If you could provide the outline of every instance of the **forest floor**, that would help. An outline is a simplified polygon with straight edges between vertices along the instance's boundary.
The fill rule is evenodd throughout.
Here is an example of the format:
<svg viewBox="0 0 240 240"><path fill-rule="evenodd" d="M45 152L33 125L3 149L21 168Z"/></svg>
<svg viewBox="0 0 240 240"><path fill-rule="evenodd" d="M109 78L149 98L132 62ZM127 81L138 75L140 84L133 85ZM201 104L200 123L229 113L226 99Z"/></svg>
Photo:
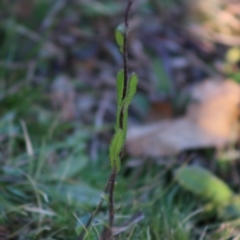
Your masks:
<svg viewBox="0 0 240 240"><path fill-rule="evenodd" d="M122 67L122 57L114 38L116 27L123 22L124 13L127 1L93 0L23 0L13 1L1 0L0 6L0 240L9 239L23 240L38 239L51 240L56 239L73 240L77 238L102 197L106 200L93 222L91 228L86 229L86 239L99 239L108 218L107 199L103 191L111 170L108 155L108 148L113 133L116 111L116 74ZM181 166L201 166L225 182L236 194L240 192L240 155L238 126L240 67L240 6L238 2L220 0L212 7L207 0L198 5L190 6L184 1L135 0L130 18L130 29L128 42L129 60L129 70L136 72L139 78L138 89L129 110L129 134L120 172L117 178L115 200L115 227L116 239L153 240L213 240L240 239L240 209L234 207L221 214L205 212L209 200L190 187L176 180L176 173ZM196 120L201 119L216 135L203 135ZM201 89L198 105L190 99L194 89ZM221 17L217 18L217 11L221 8ZM134 138L134 126L139 136ZM204 87L210 82L211 88ZM195 181L190 177L187 182ZM186 131L193 134L186 136Z"/></svg>

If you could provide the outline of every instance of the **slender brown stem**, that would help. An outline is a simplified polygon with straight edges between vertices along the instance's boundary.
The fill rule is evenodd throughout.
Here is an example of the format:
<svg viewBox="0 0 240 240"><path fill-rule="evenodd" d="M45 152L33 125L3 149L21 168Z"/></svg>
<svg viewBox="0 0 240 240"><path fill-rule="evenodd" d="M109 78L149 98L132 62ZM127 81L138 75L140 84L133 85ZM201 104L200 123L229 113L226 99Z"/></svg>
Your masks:
<svg viewBox="0 0 240 240"><path fill-rule="evenodd" d="M122 99L124 99L126 96L127 92L128 70L128 55L127 46L128 32L129 20L128 22L131 7L133 3L133 0L129 0L127 7L126 7L124 20L125 28L124 34L123 51L123 60L124 78L124 86Z"/></svg>
<svg viewBox="0 0 240 240"><path fill-rule="evenodd" d="M123 60L124 80L124 84L122 98L123 99L125 98L127 94L128 80L128 58L127 43L128 35L129 17L132 4L133 4L133 0L129 0L125 11L124 23L125 25L124 37L123 50ZM112 229L114 221L114 195L115 183L117 175L117 169L118 168L114 167L109 178L104 192L106 193L109 192L109 223L107 236L108 236L106 240L108 240L113 239L112 232L111 228ZM85 227L85 228L80 234L78 240L83 240L84 238L85 232L88 228L90 225L93 219L101 207L103 203L103 199L102 198L98 206L94 212L91 216ZM122 130L123 130L124 122L124 109L122 108L120 113L119 120L119 125Z"/></svg>
<svg viewBox="0 0 240 240"><path fill-rule="evenodd" d="M111 174L109 188L109 228L111 229L113 227L114 217L114 192L115 182L117 174L117 173L114 169Z"/></svg>
<svg viewBox="0 0 240 240"><path fill-rule="evenodd" d="M86 229L88 229L93 220L95 216L98 212L102 206L103 202L104 202L104 198L102 198L94 212L93 212L91 216L86 224L85 228L82 230L78 238L78 240L84 240L84 237L86 233ZM108 192L111 180L111 174L108 180L105 188L104 191L105 195Z"/></svg>
<svg viewBox="0 0 240 240"><path fill-rule="evenodd" d="M122 99L126 99L125 98L127 94L128 80L128 53L127 49L128 29L129 23L128 21L131 7L133 3L133 0L129 0L125 12L124 24L125 24L124 38L123 49L123 63L124 77L124 81ZM111 174L109 188L109 227L111 232L111 228L112 230L114 219L114 192L115 182L117 174L116 167L114 167ZM123 116L124 118L124 108L122 107L119 118L119 125L122 130L123 130L124 121Z"/></svg>

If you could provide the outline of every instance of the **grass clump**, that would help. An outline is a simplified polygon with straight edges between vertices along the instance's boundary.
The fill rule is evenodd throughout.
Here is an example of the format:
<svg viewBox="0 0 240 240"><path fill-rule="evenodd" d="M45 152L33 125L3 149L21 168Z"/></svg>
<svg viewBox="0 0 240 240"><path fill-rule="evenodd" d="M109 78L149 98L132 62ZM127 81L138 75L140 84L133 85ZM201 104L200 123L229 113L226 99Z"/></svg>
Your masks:
<svg viewBox="0 0 240 240"><path fill-rule="evenodd" d="M29 1L29 15L13 3L14 7L7 3L0 3L0 15L4 18L0 25L0 207L0 239L16 239L20 240L43 239L49 240L58 239L70 240L79 239L80 234L84 233L86 239L100 239L103 232L111 226L111 234L118 239L151 240L158 239L175 240L224 239L236 237L239 226L239 220L232 220L232 206L238 208L238 198L231 199L230 205L225 205L219 215L207 214L203 211L206 201L195 196L194 186L189 185L189 178L183 179L186 189L177 183L175 175L180 165L178 158L164 159L164 164L160 165L150 159L143 163L139 158L137 166L133 167L128 163L129 156L121 156L127 132L128 109L137 88L137 77L134 73L128 76L127 47L127 21L116 30L118 47L107 41L100 30L113 31L124 10L123 2L117 1L108 5L109 1L105 1L91 5L85 1L73 1L70 5L63 1ZM117 106L115 124L111 106L94 104L110 92L116 98ZM112 93L113 87L111 83L105 87L109 73L120 68L119 55L124 65L116 76L117 93ZM101 49L102 45L112 48L114 64L105 62L106 49ZM110 154L112 170L112 191L103 191L111 171L108 160ZM67 76L63 88L58 91L53 91L57 79L62 75ZM61 112L72 108L77 111L75 118L67 111L67 118L61 118ZM142 12L147 14L152 8L151 3L145 3ZM99 206L98 212L92 220L90 226L86 227L92 215ZM109 129L115 129L115 134L111 143ZM109 29L101 29L102 23L110 22ZM97 144L98 148L95 161L91 157ZM97 111L102 118L96 120L94 115ZM91 51L85 51L85 42ZM60 94L61 104L56 103ZM228 214L229 218L218 217ZM27 1L15 1L21 4ZM82 15L78 18L80 8ZM74 104L68 105L70 99ZM128 65L133 65L131 60ZM94 34L99 31L99 35Z"/></svg>

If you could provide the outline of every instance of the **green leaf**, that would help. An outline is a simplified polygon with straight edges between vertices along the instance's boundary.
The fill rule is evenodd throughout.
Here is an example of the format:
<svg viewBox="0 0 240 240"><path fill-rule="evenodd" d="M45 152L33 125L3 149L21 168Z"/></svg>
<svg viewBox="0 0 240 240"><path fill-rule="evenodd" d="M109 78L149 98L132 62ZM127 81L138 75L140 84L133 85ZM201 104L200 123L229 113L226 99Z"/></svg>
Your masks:
<svg viewBox="0 0 240 240"><path fill-rule="evenodd" d="M127 95L126 98L126 104L127 106L131 103L132 99L135 94L137 89L138 79L137 75L134 73L132 73L129 80L128 85Z"/></svg>
<svg viewBox="0 0 240 240"><path fill-rule="evenodd" d="M124 71L122 68L117 74L117 102L118 106L120 106L122 102L123 91L124 85Z"/></svg>
<svg viewBox="0 0 240 240"><path fill-rule="evenodd" d="M120 127L120 123L119 123L121 108L123 107L119 106L117 108L116 120L115 127L115 131L117 131L117 129L121 128Z"/></svg>
<svg viewBox="0 0 240 240"><path fill-rule="evenodd" d="M110 145L109 152L110 159L112 168L116 170L118 172L120 169L121 161L120 163L120 158L119 156L121 151L124 144L124 134L122 130L121 129L117 129L116 132L113 137Z"/></svg>
<svg viewBox="0 0 240 240"><path fill-rule="evenodd" d="M128 107L126 106L124 107L125 106L120 107L122 106L119 106L117 111L116 120L115 130L116 132L119 128L120 130L120 123L119 121L120 117L121 109L124 108L123 113L123 129L122 129L123 131L124 143L126 139L127 128L128 114Z"/></svg>
<svg viewBox="0 0 240 240"><path fill-rule="evenodd" d="M207 199L211 200L214 204L218 205L219 204L223 204L227 202L232 198L233 194L232 190L221 180L215 176L210 172L209 171L199 167L182 167L177 171L176 175L176 179L180 184L183 187L188 190L195 194Z"/></svg>
<svg viewBox="0 0 240 240"><path fill-rule="evenodd" d="M124 38L124 36L125 26L122 24L118 26L115 31L115 38L117 43L119 47L121 52L123 52Z"/></svg>

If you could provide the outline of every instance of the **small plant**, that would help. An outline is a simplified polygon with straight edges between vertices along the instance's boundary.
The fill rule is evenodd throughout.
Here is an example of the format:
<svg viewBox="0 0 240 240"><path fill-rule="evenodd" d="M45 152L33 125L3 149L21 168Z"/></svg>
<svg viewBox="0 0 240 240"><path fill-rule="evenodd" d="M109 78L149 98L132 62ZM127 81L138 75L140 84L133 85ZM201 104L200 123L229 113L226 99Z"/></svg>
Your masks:
<svg viewBox="0 0 240 240"><path fill-rule="evenodd" d="M125 13L124 24L122 24L117 28L115 33L116 41L122 54L123 60L123 68L117 74L116 82L117 88L117 108L115 128L115 132L112 138L109 149L109 156L112 170L107 184L105 189L105 193L109 193L109 223L108 227L103 230L102 239L113 239L112 229L114 221L114 196L115 182L117 174L120 170L121 166L121 160L122 150L126 140L127 130L128 112L128 108L136 91L137 87L138 79L137 75L134 73L132 73L129 78L128 69L128 54L127 49L128 27L129 24L128 21L131 7L133 3L133 0L129 0L126 8ZM103 203L103 198L98 207L87 223L86 228L90 225L93 218ZM80 235L79 239L83 239L84 235L84 231Z"/></svg>

